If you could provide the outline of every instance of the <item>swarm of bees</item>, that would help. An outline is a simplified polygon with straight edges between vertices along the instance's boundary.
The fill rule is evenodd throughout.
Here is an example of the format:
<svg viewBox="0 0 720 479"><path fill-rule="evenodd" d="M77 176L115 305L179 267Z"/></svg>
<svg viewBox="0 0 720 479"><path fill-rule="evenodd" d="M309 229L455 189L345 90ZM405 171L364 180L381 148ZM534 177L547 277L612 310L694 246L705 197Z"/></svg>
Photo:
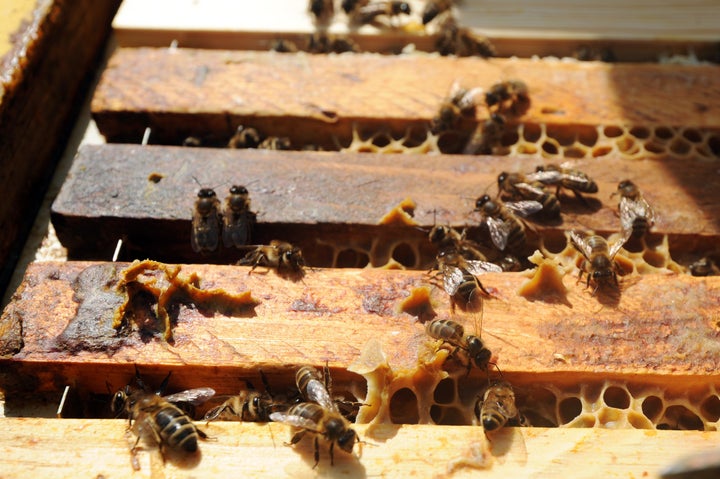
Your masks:
<svg viewBox="0 0 720 479"><path fill-rule="evenodd" d="M222 206L213 188L201 188L197 194L192 216L191 244L193 251L206 255L218 250L221 234L221 225L223 243L226 248L234 247L239 248L245 247L250 242L257 215L250 210L250 202L249 193L246 187L241 185L234 185L229 189L229 193Z"/></svg>

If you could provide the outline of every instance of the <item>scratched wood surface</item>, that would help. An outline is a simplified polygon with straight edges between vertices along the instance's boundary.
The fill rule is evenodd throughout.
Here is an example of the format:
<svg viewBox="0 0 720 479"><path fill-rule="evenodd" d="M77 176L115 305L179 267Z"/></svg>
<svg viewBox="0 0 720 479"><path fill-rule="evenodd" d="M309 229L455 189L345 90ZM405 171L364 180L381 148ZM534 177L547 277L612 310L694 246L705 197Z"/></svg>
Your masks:
<svg viewBox="0 0 720 479"><path fill-rule="evenodd" d="M452 318L465 324L470 332L477 330L478 314L461 312L452 315L446 293L430 285L427 273L416 271L361 269L318 269L308 271L302 281L292 282L273 273L249 272L249 267L183 265L179 278L198 273L201 289L222 289L235 294L249 290L259 304L241 312L229 313L212 302L174 309L173 343L164 342L159 333L142 338L137 331L120 335L109 324L123 297L112 293L123 264L72 262L32 264L20 289L2 316L2 324L22 324L22 343L12 350L5 344L3 366L27 378L43 379L59 389L66 383L86 391L105 393L108 382L118 388L132 379L134 363L150 374L161 375L168 370L179 369L174 387L210 386L229 394L241 386L241 379L256 378L258 368L272 375L291 376L296 366L308 363L322 366L327 360L341 381L356 377L346 371L372 339L379 342L392 371L413 370L429 346L422 322L432 317ZM562 384L576 384L589 377L639 379L651 384L684 384L683 389L717 383L719 362L716 311L720 290L720 280L714 277L697 278L682 274L624 276L621 295L603 291L594 295L570 273L563 280L566 292L548 289L539 297L522 297L517 292L529 277L520 273L485 274L482 280L493 296L485 301L482 332L506 377L522 382L542 380ZM402 305L414 289L430 286L430 299L423 315Z"/></svg>
<svg viewBox="0 0 720 479"><path fill-rule="evenodd" d="M384 129L401 138L408 127L425 128L456 79L468 86L488 88L496 82L511 78L521 78L530 88L531 106L518 121L529 124L568 125L607 125L682 126L713 130L720 128L720 76L716 65L691 65L573 63L519 59L448 58L420 55L389 57L370 54L344 55L291 55L268 52L141 48L121 48L111 58L93 99L92 112L102 134L111 142L139 142L146 127L152 128L151 142L179 144L188 136L229 138L239 124L256 127L267 134L289 137L294 145L314 144L330 148L349 143L354 123L375 130ZM477 119L488 118L485 109L478 108Z"/></svg>
<svg viewBox="0 0 720 479"><path fill-rule="evenodd" d="M398 155L390 163L385 155L320 152L283 152L259 150L227 150L128 145L105 145L82 147L52 210L52 220L59 237L72 256L89 259L110 259L118 239L123 239L126 258L149 257L178 262L231 262L246 253L242 251L223 251L205 258L190 249L191 214L198 184L216 186L218 197L222 200L231 184L247 184L254 210L259 212L255 242L264 243L279 238L302 245L311 265L328 266L327 257L322 255L322 242L366 243L379 236L390 245L405 238L421 245L422 258L407 265L425 267L435 253L425 236L434 224L479 226L480 217L473 214L474 200L488 190L493 197L496 193L496 177L503 171L533 171L539 161L530 159L444 155ZM562 195L562 221L532 223L539 235L561 240L564 229L591 229L606 235L620 229L617 213L617 197L610 198L620 180L633 179L658 213L653 238L669 234L674 256L708 253L720 234L720 180L715 174L716 166L713 162L674 159L629 161L610 157L576 162L576 167L590 175L599 185L598 195L588 195L588 207L567 193ZM417 204L413 221L425 231L380 225L380 219L408 197ZM160 182L151 181L151 174L161 174Z"/></svg>
<svg viewBox="0 0 720 479"><path fill-rule="evenodd" d="M27 418L11 418L2 420L6 432L0 439L4 452L4 477L15 479L37 473L49 478L76 478L79 467L91 477L111 477L120 476L182 478L189 477L226 477L230 475L274 477L406 477L413 475L462 478L479 476L527 478L534 477L561 477L594 478L600 468L608 478L643 477L657 479L662 468L692 453L713 452L717 447L716 434L681 431L623 431L600 429L561 429L527 428L512 430L496 436L476 468L459 466L460 460L474 449L482 450L484 437L479 428L467 427L406 425L371 427L359 425L354 427L366 444L352 455L335 450L335 466L330 466L326 446L321 442L320 464L313 471L312 442L306 438L293 448L283 445L290 435L286 426L280 424L214 423L205 429L214 439L200 443L201 454L193 460L163 462L156 450L144 450L137 453L141 470L133 472L130 462L129 439L125 437L126 420L66 420ZM67 438L73 438L73 452L67 450ZM448 471L454 460L459 463L451 475Z"/></svg>

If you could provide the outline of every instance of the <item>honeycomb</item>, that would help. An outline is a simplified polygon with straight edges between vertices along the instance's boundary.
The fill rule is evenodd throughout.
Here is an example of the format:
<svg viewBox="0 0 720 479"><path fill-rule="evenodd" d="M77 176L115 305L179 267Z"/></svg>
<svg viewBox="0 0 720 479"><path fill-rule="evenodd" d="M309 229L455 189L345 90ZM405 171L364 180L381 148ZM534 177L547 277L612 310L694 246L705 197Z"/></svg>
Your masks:
<svg viewBox="0 0 720 479"><path fill-rule="evenodd" d="M574 126L519 123L513 128L507 127L500 146L495 149L494 154L553 159L588 159L614 155L626 159L657 158L669 155L680 158L697 158L711 160L720 158L720 133L696 128L657 126L653 127L626 125ZM348 146L339 148L344 152L401 153L452 153L461 149L428 131L409 130L402 138L395 138L388 132L377 132L363 135L355 125L352 138Z"/></svg>
<svg viewBox="0 0 720 479"><path fill-rule="evenodd" d="M672 385L608 378L586 381L581 384L556 382L544 384L536 380L518 378L514 383L517 406L534 427L588 427L717 431L720 424L720 394L715 386L711 384L672 389ZM378 343L370 342L365 348L360 358L347 369L366 378L367 384L366 392L351 391L364 404L357 417L357 423L371 423L468 425L477 423L474 413L475 404L487 385L485 377L468 376L464 367L444 369L443 365L448 359L446 350L439 350L425 362L421 361L416 370L391 371Z"/></svg>

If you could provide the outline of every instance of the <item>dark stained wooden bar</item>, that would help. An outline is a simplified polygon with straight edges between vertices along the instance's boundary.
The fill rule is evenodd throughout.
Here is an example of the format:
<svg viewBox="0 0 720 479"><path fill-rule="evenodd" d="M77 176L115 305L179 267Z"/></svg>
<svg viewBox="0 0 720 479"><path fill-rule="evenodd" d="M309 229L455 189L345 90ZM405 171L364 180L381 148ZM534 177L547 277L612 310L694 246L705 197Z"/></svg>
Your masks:
<svg viewBox="0 0 720 479"><path fill-rule="evenodd" d="M713 65L606 64L597 62L577 63L546 60L455 58L418 55L391 57L370 54L338 55L280 54L273 52L231 51L153 48L123 48L112 57L93 100L92 111L99 128L110 142L139 142L146 127L152 128L151 143L179 144L189 135L226 142L239 124L255 127L269 135L287 136L296 147L310 144L330 148L349 143L354 124L377 130L385 129L400 138L410 126L422 129L428 124L454 81L459 80L464 86L488 88L496 82L514 78L522 79L530 88L531 106L518 122L568 126L626 125L688 127L718 131L720 119L714 112L720 107L720 67ZM478 107L477 119L487 118L487 111Z"/></svg>
<svg viewBox="0 0 720 479"><path fill-rule="evenodd" d="M435 253L425 238L433 223L478 227L480 218L473 210L475 199L486 191L495 196L497 175L504 170L533 171L538 160L482 156L430 155L395 155L390 162L386 155L321 152L284 152L260 150L235 150L127 145L83 146L52 209L52 220L59 237L73 256L91 259L110 259L118 239L124 240L128 259L149 257L174 262L231 262L246 253L235 249L208 256L193 253L190 247L191 214L199 184L215 187L222 202L232 184L248 185L253 209L259 213L255 243L267 243L274 238L299 243L306 251L311 265L328 266L328 257L321 252L318 242L349 244L354 236L357 245L379 236L389 244L404 238L420 244L423 260L411 261L407 266L425 268ZM562 193L562 222L532 222L538 235L549 236L556 243L566 229L591 229L606 235L620 230L616 197L610 197L622 179L634 179L658 214L654 235L669 235L675 252L681 250L691 255L709 251L720 233L720 182L713 162L675 159L630 161L611 158L578 161L575 166L593 177L600 187L598 195L587 195L588 207L568 193ZM412 226L379 225L380 219L407 197L417 204L413 220L424 232ZM154 173L160 176L156 183L151 177Z"/></svg>

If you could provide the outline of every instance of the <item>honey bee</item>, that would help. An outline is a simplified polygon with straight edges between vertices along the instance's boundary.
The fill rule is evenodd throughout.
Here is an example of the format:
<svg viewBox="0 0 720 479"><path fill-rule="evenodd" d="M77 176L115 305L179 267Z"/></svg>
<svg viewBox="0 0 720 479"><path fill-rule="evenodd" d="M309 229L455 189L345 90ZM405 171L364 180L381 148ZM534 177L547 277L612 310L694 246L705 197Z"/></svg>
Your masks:
<svg viewBox="0 0 720 479"><path fill-rule="evenodd" d="M270 421L270 413L280 410L286 409L290 407L281 400L277 400L272 394L265 375L261 371L261 378L265 387L265 392L256 391L251 384L247 382L247 388L239 392L239 394L232 396L220 405L208 411L202 420L209 422L225 416L235 417L242 421L265 422Z"/></svg>
<svg viewBox="0 0 720 479"><path fill-rule="evenodd" d="M350 39L343 36L333 35L329 35L323 32L317 32L310 35L308 42L307 49L308 52L317 54L330 53L359 52L359 47Z"/></svg>
<svg viewBox="0 0 720 479"><path fill-rule="evenodd" d="M459 82L455 81L452 85L448 96L443 100L437 113L431 123L431 131L435 134L450 130L456 127L462 116L474 116L476 105L476 97L479 93L481 89L477 88L471 89L467 89L460 86Z"/></svg>
<svg viewBox="0 0 720 479"><path fill-rule="evenodd" d="M285 276L302 276L304 272L303 268L305 264L300 248L287 242L276 240L272 240L269 245L260 245L254 250L250 252L242 259L237 263L240 265L252 265L251 273L257 266L263 266L276 269L279 274Z"/></svg>
<svg viewBox="0 0 720 479"><path fill-rule="evenodd" d="M262 141L258 146L259 149L276 150L291 150L291 143L289 137L281 137L269 136Z"/></svg>
<svg viewBox="0 0 720 479"><path fill-rule="evenodd" d="M720 275L720 267L718 267L718 259L717 255L710 255L702 258L696 261L689 265L690 273L694 276L715 276Z"/></svg>
<svg viewBox="0 0 720 479"><path fill-rule="evenodd" d="M343 0L341 4L341 8L345 11L346 14L349 14L358 8L367 5L369 2L369 0Z"/></svg>
<svg viewBox="0 0 720 479"><path fill-rule="evenodd" d="M222 234L224 246L228 248L233 247L241 247L247 245L251 239L252 230L256 220L256 213L250 211L250 203L249 192L245 186L237 185L233 185L229 191L229 195L226 197L222 211L223 225L223 230Z"/></svg>
<svg viewBox="0 0 720 479"><path fill-rule="evenodd" d="M490 272L502 272L502 267L489 262L476 260L466 260L457 252L441 252L437 258L438 267L443 280L443 287L451 299L451 306L454 311L456 304L461 310L477 311L482 310L482 295L491 296L481 283L477 276Z"/></svg>
<svg viewBox="0 0 720 479"><path fill-rule="evenodd" d="M240 149L245 148L257 148L262 140L260 133L254 128L247 128L240 124L237 128L235 133L228 142L228 148Z"/></svg>
<svg viewBox="0 0 720 479"><path fill-rule="evenodd" d="M128 385L114 394L110 409L117 414L124 412L128 415L129 423L129 429L133 428L137 436L137 440L131 451L134 457L137 450L137 445L142 438L158 446L164 459L166 451L191 454L198 450L198 438L206 439L208 436L201 430L197 428L187 414L174 404L180 402L196 405L205 401L214 395L215 391L210 388L201 388L189 390L163 397L161 395L169 380L170 374L165 378L158 393L147 392L136 368L136 378L139 388L132 388Z"/></svg>
<svg viewBox="0 0 720 479"><path fill-rule="evenodd" d="M313 17L316 24L320 26L328 26L334 15L334 0L309 0L308 6L308 10Z"/></svg>
<svg viewBox="0 0 720 479"><path fill-rule="evenodd" d="M488 227L491 239L494 245L503 252L506 248L516 252L524 248L526 241L525 226L515 213L524 217L542 210L542 204L536 201L530 200L503 203L497 200L492 200L487 194L477 199L475 211L482 213L484 222Z"/></svg>
<svg viewBox="0 0 720 479"><path fill-rule="evenodd" d="M497 113L491 113L490 117L477 127L463 150L463 154L492 154L495 147L499 146L505 130L505 118L501 115Z"/></svg>
<svg viewBox="0 0 720 479"><path fill-rule="evenodd" d="M653 209L645 199L636 184L630 180L624 180L619 183L617 190L613 194L620 194L619 210L621 225L623 232L630 232L630 236L636 238L642 238L646 233L654 224L655 213Z"/></svg>
<svg viewBox="0 0 720 479"><path fill-rule="evenodd" d="M215 251L219 245L220 227L220 203L214 190L210 188L201 188L198 192L194 207L192 218L192 226L191 243L193 251L205 254Z"/></svg>
<svg viewBox="0 0 720 479"><path fill-rule="evenodd" d="M411 12L411 7L407 2L394 0L390 1L376 1L357 8L353 14L352 19L353 23L360 25L368 24L374 22L377 17L384 15L390 17L395 17L402 14L409 15Z"/></svg>
<svg viewBox="0 0 720 479"><path fill-rule="evenodd" d="M331 396L330 389L331 388L329 370L326 365L323 376L319 371L312 366L307 365L300 368L296 373L296 385L301 395L306 402L313 402L318 404L324 408L337 413L339 409Z"/></svg>
<svg viewBox="0 0 720 479"><path fill-rule="evenodd" d="M513 200L533 200L542 204L542 212L549 217L558 217L560 214L560 205L559 201L555 195L544 190L543 184L537 181L530 181L522 173L514 173L502 172L497 178L499 193L504 193Z"/></svg>
<svg viewBox="0 0 720 479"><path fill-rule="evenodd" d="M271 42L270 50L280 53L294 53L298 52L298 48L296 43L290 40L284 39L278 39Z"/></svg>
<svg viewBox="0 0 720 479"><path fill-rule="evenodd" d="M437 246L440 254L445 253L457 253L465 259L470 260L487 261L486 257L479 249L479 245L473 241L466 239L464 229L462 233L449 226L437 225L430 230L428 237L431 243Z"/></svg>
<svg viewBox="0 0 720 479"><path fill-rule="evenodd" d="M555 164L539 165L535 172L526 176L532 181L538 181L546 185L553 185L557 187L556 194L559 198L561 188L565 188L571 190L579 200L585 201L581 193L598 193L598 185L588 175L581 171L562 167Z"/></svg>
<svg viewBox="0 0 720 479"><path fill-rule="evenodd" d="M529 105L530 99L527 85L522 80L507 80L493 85L485 94L485 102L488 108L497 111L510 111L514 116L525 111Z"/></svg>
<svg viewBox="0 0 720 479"><path fill-rule="evenodd" d="M439 32L435 44L436 49L442 56L453 55L460 57L472 56L491 57L496 56L496 50L487 37L475 33L472 29L459 26L456 19L452 16L447 16L442 22L439 27Z"/></svg>
<svg viewBox="0 0 720 479"><path fill-rule="evenodd" d="M475 407L475 411L476 415L482 424L485 433L498 431L505 426L530 426L529 422L525 416L518 411L515 401L515 395L512 386L506 381L501 380L492 382L485 391L482 400L478 400Z"/></svg>
<svg viewBox="0 0 720 479"><path fill-rule="evenodd" d="M491 351L487 348L481 338L475 335L465 335L464 327L460 324L454 321L447 319L436 319L426 324L426 333L434 339L441 340L453 348L449 355L458 358L460 362L466 365L468 373L473 365L481 370L487 371L489 366L492 355Z"/></svg>
<svg viewBox="0 0 720 479"><path fill-rule="evenodd" d="M426 2L422 15L422 21L423 25L427 25L429 23L439 15L451 9L453 5L454 1L452 0L430 0Z"/></svg>
<svg viewBox="0 0 720 479"><path fill-rule="evenodd" d="M343 416L316 403L306 402L294 405L287 412L274 412L270 414L270 420L292 426L296 429L288 445L293 445L297 443L309 432L315 435L314 450L314 469L319 463L319 448L318 437L321 436L330 443L329 450L331 465L335 464L333 450L336 443L340 449L348 453L352 453L355 442L359 442L359 436L350 426L350 424Z"/></svg>
<svg viewBox="0 0 720 479"><path fill-rule="evenodd" d="M570 237L571 243L576 250L581 253L583 257L578 282L581 280L583 271L587 274L586 286L589 286L591 279L596 285L593 295L602 284L610 284L617 288L618 286L617 273L619 269L617 263L613 260L616 254L629 237L626 236L618 240L611 247L603 237L596 235L582 235L574 231L570 231Z"/></svg>

